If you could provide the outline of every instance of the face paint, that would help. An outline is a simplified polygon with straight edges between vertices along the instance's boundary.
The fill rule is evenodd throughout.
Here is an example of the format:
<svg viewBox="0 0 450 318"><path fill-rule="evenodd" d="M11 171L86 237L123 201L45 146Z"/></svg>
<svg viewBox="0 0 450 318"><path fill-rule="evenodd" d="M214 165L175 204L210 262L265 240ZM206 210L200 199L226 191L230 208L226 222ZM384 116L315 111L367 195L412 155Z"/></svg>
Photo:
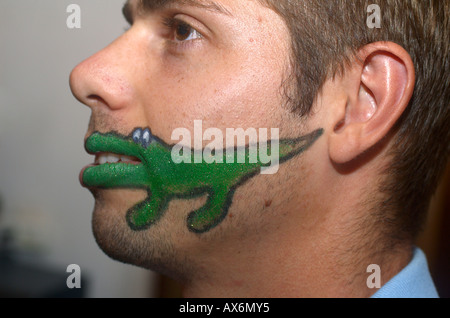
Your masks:
<svg viewBox="0 0 450 318"><path fill-rule="evenodd" d="M259 173L262 167L268 166L259 160L255 163L250 163L250 159L243 163L224 163L205 163L174 163L172 159L172 147L152 134L150 130L138 128L129 136L124 136L113 132L105 134L96 132L87 139L85 147L88 152L93 154L106 153L113 153L137 159L130 162L108 163L89 167L85 169L82 175L82 182L86 187L107 189L124 188L145 189L148 194L147 198L133 207L127 212L126 219L129 226L132 230L139 231L147 229L157 222L163 215L172 199L191 199L207 194L208 198L206 204L199 209L190 213L187 219L187 225L190 231L197 233L204 233L215 227L223 221L227 214L237 188ZM307 150L323 133L323 129L319 129L308 135L293 139L279 140L279 164L283 163ZM250 153L249 147L245 147L245 155L248 160Z"/></svg>

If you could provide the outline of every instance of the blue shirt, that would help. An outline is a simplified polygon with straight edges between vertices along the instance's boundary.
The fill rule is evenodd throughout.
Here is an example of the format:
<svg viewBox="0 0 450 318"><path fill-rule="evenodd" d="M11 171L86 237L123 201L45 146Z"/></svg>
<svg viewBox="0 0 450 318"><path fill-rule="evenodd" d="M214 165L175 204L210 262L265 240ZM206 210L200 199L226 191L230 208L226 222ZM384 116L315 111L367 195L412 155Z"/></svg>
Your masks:
<svg viewBox="0 0 450 318"><path fill-rule="evenodd" d="M373 298L439 298L438 294L430 274L425 254L419 248L415 248L411 262L400 272L389 281L371 297Z"/></svg>

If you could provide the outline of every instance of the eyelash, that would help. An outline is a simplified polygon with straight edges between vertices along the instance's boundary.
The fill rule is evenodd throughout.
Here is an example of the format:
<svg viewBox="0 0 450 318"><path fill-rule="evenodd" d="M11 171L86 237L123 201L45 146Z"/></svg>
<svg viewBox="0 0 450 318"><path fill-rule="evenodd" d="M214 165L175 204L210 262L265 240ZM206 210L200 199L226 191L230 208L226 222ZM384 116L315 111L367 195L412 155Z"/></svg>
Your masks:
<svg viewBox="0 0 450 318"><path fill-rule="evenodd" d="M170 32L170 36L174 38L172 38L168 39L170 40L170 44L178 46L184 46L189 45L196 40L203 38L202 34L189 24L179 19L173 18L164 18L163 21L163 25L167 27ZM175 32L177 31L177 27L180 27L178 26L183 26L188 28L192 34L193 31L197 34L198 38L189 40L177 40L175 36Z"/></svg>
<svg viewBox="0 0 450 318"><path fill-rule="evenodd" d="M176 49L182 49L186 48L191 45L197 40L202 39L203 35L188 23L176 18L170 17L164 17L162 23L168 30L169 37L168 42L169 45ZM175 37L175 33L180 25L188 28L191 32L195 32L199 38L187 40L177 40ZM128 32L131 29L132 25L124 27L124 33Z"/></svg>

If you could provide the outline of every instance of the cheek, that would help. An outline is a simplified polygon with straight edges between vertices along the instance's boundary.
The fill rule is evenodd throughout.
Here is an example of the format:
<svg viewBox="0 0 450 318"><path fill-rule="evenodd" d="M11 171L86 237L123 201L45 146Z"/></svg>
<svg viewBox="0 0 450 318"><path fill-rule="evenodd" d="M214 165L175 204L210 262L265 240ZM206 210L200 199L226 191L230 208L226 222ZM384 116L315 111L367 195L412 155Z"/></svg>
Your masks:
<svg viewBox="0 0 450 318"><path fill-rule="evenodd" d="M203 120L205 127L215 127L221 129L229 128L268 127L273 127L279 117L277 113L281 111L282 98L280 92L283 72L280 67L274 67L264 62L239 60L224 62L203 63L201 67L191 67L182 72L177 72L172 68L157 77L165 79L154 85L155 92L148 91L147 116L154 127L163 136L170 136L172 131L176 128L185 127L189 129L193 124L194 120Z"/></svg>

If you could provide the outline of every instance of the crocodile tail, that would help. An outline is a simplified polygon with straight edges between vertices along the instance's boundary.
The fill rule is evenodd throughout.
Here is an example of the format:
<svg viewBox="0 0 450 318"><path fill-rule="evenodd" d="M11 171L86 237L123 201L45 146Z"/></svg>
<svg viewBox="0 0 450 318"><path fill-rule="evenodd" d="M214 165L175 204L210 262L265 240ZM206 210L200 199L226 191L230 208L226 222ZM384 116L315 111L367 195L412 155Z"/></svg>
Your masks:
<svg viewBox="0 0 450 318"><path fill-rule="evenodd" d="M323 129L319 129L307 135L294 139L288 139L280 140L279 145L279 163L282 163L305 151L309 148L323 135L324 131Z"/></svg>

